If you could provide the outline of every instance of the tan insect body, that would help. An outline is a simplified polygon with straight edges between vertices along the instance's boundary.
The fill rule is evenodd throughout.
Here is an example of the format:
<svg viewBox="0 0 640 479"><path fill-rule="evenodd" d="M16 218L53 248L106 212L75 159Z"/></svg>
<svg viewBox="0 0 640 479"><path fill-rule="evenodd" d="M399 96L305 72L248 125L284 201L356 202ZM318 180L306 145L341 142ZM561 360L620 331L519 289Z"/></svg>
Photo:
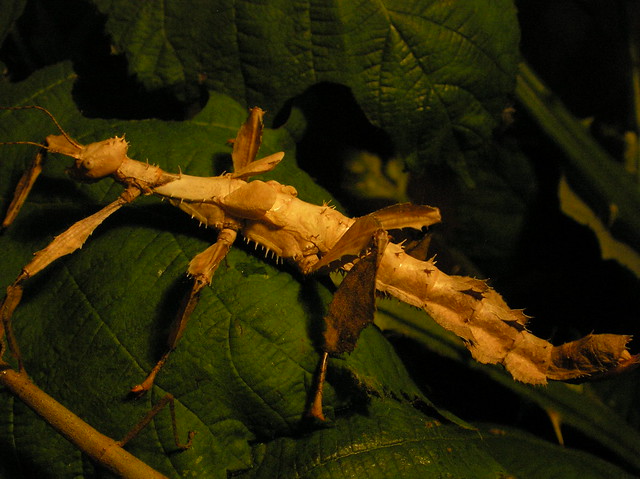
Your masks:
<svg viewBox="0 0 640 479"><path fill-rule="evenodd" d="M281 258L292 260L306 275L345 256L358 256L370 243L371 239L380 229L419 228L438 222L441 216L436 208L406 204L388 208L358 219L352 219L325 205L315 205L300 200L294 187L271 181L246 181L250 176L272 170L282 160L283 152L253 162L261 134L262 110L254 109L249 120L242 128L234 145L234 173L209 178L164 172L161 168L128 158L126 140L117 137L83 147L65 135L52 135L47 138L48 149L77 159L69 174L77 180L92 181L109 176L127 188L120 198L93 216L79 222L39 253L9 289L2 307L2 319L5 326L20 299L23 282L60 256L74 252L106 217L141 194L153 194L166 199L205 225L220 231L218 241L191 261L188 273L194 277L195 285L182 319L170 338L169 348L173 350L195 305L201 288L210 283L213 273L239 233ZM628 365L636 360L625 350L629 336L595 335L558 347L531 334L526 328L527 318L522 311L510 309L499 294L483 281L467 277L445 275L432 261L421 261L407 254L399 244L389 243L383 251L376 278L376 289L424 310L439 324L464 340L475 359L482 363L503 364L516 380L541 385L549 379L568 379L596 374ZM166 354L140 390L148 389L165 358ZM351 263L341 265L348 270Z"/></svg>
<svg viewBox="0 0 640 479"><path fill-rule="evenodd" d="M250 182L228 175L207 178L169 174L158 168L126 158L114 174L115 179L124 183L140 183L155 195L180 199L180 207L211 227L221 229L224 225L239 224L241 235L280 257L294 261L304 274L309 273L322 256L334 248L339 240L355 221L328 207L311 204L298 199L295 188L274 181L264 182L257 180ZM391 295L402 301L425 310L436 322L465 340L474 358L482 363L503 364L516 379L527 383L544 384L548 379L566 379L566 372L555 375L552 360L554 345L531 334L525 327L527 318L522 311L510 309L499 294L482 281L473 278L447 275L438 269L433 262L417 260L405 252L400 245L390 243L385 250L376 279L377 290ZM120 149L120 143L100 144L101 151L108 159L117 156L108 154L108 145ZM624 341L616 346L622 360L625 355ZM413 221L410 216L397 222L400 227ZM574 371L579 376L598 372ZM96 174L92 170L88 178L94 179ZM412 224L413 228L427 225Z"/></svg>

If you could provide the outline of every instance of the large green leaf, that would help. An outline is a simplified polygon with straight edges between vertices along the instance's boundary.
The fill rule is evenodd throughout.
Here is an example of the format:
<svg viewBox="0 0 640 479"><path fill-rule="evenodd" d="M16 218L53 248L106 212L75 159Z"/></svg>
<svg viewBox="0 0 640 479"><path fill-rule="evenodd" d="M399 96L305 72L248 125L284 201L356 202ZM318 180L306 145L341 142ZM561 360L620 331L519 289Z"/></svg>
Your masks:
<svg viewBox="0 0 640 479"><path fill-rule="evenodd" d="M609 463L579 451L572 450L548 443L533 436L514 429L497 426L481 425L480 430L486 443L494 456L502 465L518 478L535 479L559 478L566 479L578 479L586 477L597 476L615 478L630 478L635 477L618 468L612 467ZM518 450L519 454L511 454L514 449Z"/></svg>
<svg viewBox="0 0 640 479"><path fill-rule="evenodd" d="M458 428L449 424L443 424L418 413L413 408L393 403L373 400L370 409L372 416L357 415L336 423L335 428L320 431L301 439L282 438L272 442L259 450L262 459L259 466L246 474L247 477L266 478L277 476L291 478L384 477L410 478L453 477L493 478L508 475L507 470L500 465L500 461L487 456L486 445L478 432ZM288 461L282 461L281 457L287 457Z"/></svg>
<svg viewBox="0 0 640 479"><path fill-rule="evenodd" d="M477 478L515 477L522 479L601 477L632 478L626 472L588 454L565 449L516 430L483 424L478 431L463 430L418 414L408 406L373 400L371 406L372 417L355 416L336 424L335 429L321 431L301 439L281 438L259 449L261 464L247 473L246 477L328 478L341 477L384 477L411 478L470 477ZM492 457L486 457L487 446Z"/></svg>
<svg viewBox="0 0 640 479"><path fill-rule="evenodd" d="M248 105L259 104L273 111L279 111L286 101L317 82L334 82L348 86L371 121L386 130L404 153L411 154L411 166L423 166L427 161L454 164L461 173L464 154L477 150L490 136L514 84L517 56L518 31L513 3L509 0L403 1L394 0L345 2L317 0L264 2L219 0L214 2L199 0L183 2L142 2L94 0L94 4L106 17L106 27L117 49L127 56L130 71L149 89L175 87L194 94L201 85L225 93Z"/></svg>

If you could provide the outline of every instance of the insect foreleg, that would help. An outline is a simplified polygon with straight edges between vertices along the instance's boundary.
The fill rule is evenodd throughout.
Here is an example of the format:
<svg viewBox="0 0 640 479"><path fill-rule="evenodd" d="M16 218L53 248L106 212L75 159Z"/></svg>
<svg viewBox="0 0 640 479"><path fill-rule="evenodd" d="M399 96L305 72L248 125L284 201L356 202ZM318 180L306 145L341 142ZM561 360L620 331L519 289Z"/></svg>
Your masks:
<svg viewBox="0 0 640 479"><path fill-rule="evenodd" d="M42 165L45 157L46 151L45 149L40 149L29 167L23 174L16 187L13 198L8 208L4 219L1 226L2 229L6 228L12 224L20 210L33 186L37 178L40 174L42 170Z"/></svg>
<svg viewBox="0 0 640 479"><path fill-rule="evenodd" d="M19 362L22 370L22 364L17 344L14 340L10 322L13 313L20 301L22 294L24 282L38 273L60 257L70 254L79 249L98 226L109 216L123 206L131 202L141 193L139 189L130 186L121 194L119 198L96 213L77 222L64 232L58 236L45 248L35 253L34 258L22 270L16 279L7 289L6 295L0 309L0 339L6 334L10 349Z"/></svg>
<svg viewBox="0 0 640 479"><path fill-rule="evenodd" d="M172 326L167 342L167 350L142 383L133 387L130 392L135 395L141 395L152 388L156 376L172 352L176 347L193 312L198 302L201 290L211 283L213 275L220 263L228 253L237 236L237 232L229 228L224 228L220 232L215 243L192 259L187 270L187 274L194 279L190 293L186 296L182 306Z"/></svg>

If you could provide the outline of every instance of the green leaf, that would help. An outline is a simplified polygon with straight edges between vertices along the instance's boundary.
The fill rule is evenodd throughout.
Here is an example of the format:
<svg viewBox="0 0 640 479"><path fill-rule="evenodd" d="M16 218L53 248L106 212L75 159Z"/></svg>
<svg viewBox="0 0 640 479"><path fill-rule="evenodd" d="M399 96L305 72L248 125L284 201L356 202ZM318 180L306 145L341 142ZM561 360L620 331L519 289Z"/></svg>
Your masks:
<svg viewBox="0 0 640 479"><path fill-rule="evenodd" d="M409 165L420 170L427 162L448 164L469 177L464 157L482 146L489 138L513 88L518 54L518 32L513 1L458 0L451 2L404 0L341 2L310 0L294 3L282 0L268 3L194 0L175 3L156 1L133 4L123 0L94 0L94 4L107 18L106 28L118 50L127 56L130 71L149 89L173 87L194 96L200 85L225 93L249 106L258 104L272 111L279 111L287 101L317 82L334 82L348 86L370 120L387 131L405 154L417 152Z"/></svg>
<svg viewBox="0 0 640 479"><path fill-rule="evenodd" d="M0 43L2 43L10 31L13 26L13 24L20 16L24 10L26 4L26 0L11 0L3 2L3 15L0 19Z"/></svg>
<svg viewBox="0 0 640 479"><path fill-rule="evenodd" d="M372 400L370 407L371 416L355 415L336 423L334 427L322 429L300 439L282 438L256 449L256 454L261 460L258 467L240 477L261 478L281 477L294 478L333 478L337 477L404 478L458 477L491 478L507 476L507 471L500 464L500 460L491 458L482 437L476 431L464 430L450 424L443 424L417 412L411 407L385 401Z"/></svg>
<svg viewBox="0 0 640 479"><path fill-rule="evenodd" d="M476 478L517 477L521 479L581 478L585 479L628 478L634 477L623 470L582 452L563 448L517 430L483 424L479 431L463 430L417 414L413 409L405 405L373 400L370 407L371 416L353 416L339 423L333 428L320 430L301 439L283 438L256 448L255 454L262 460L257 468L240 477L262 478L275 477L310 478L332 478L337 477L406 478L472 477Z"/></svg>
<svg viewBox="0 0 640 479"><path fill-rule="evenodd" d="M490 426L485 424L481 426L483 439L496 460L516 477L524 479L549 479L554 478L573 479L596 478L634 478L631 474L604 461L577 450L573 450L549 443L524 432L500 426Z"/></svg>

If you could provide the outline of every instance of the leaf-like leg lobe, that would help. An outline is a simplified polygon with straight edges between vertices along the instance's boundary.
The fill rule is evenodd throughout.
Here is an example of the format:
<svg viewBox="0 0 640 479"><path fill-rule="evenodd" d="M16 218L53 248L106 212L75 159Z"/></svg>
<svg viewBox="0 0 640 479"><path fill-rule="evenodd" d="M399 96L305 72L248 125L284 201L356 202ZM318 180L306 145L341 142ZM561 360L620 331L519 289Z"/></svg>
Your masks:
<svg viewBox="0 0 640 479"><path fill-rule="evenodd" d="M349 353L353 351L362 330L374 321L375 308L376 273L388 242L388 236L385 230L379 228L369 240L371 247L354 265L349 271L338 288L329 306L329 310L325 319L325 325L323 351L314 380L313 397L306 415L320 420L324 420L322 409L322 398L327 366L328 356Z"/></svg>
<svg viewBox="0 0 640 479"><path fill-rule="evenodd" d="M371 249L358 260L343 279L330 304L328 313L325 319L324 345L323 349L330 354L335 355L352 352L363 329L373 322L375 310L376 272L389 239L385 230L377 230L371 241Z"/></svg>

